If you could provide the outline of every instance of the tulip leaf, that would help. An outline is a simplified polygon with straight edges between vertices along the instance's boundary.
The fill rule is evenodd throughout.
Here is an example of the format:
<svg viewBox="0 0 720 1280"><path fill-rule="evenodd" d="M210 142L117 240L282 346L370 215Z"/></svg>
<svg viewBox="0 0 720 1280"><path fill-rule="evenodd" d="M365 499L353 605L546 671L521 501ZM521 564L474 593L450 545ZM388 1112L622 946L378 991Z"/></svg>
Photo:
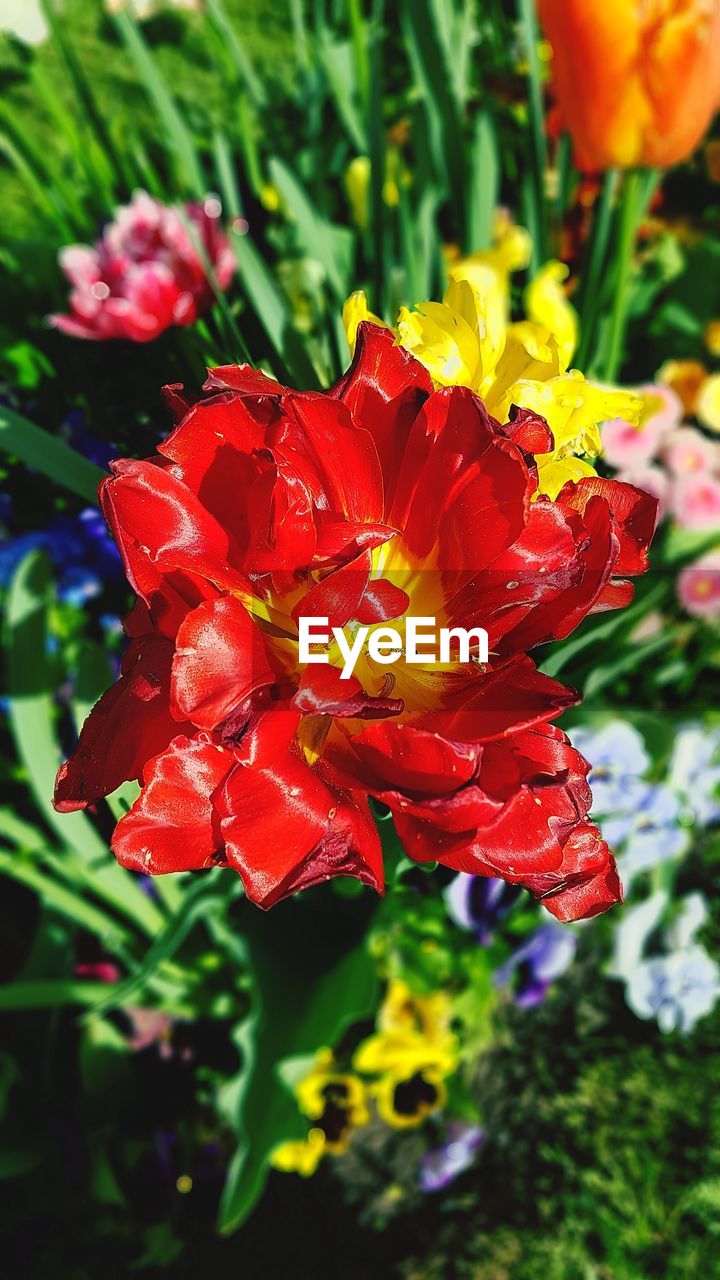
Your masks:
<svg viewBox="0 0 720 1280"><path fill-rule="evenodd" d="M312 902L285 901L265 916L249 903L242 903L244 922L243 933L253 985L251 1014L237 1027L233 1037L243 1060L237 1076L227 1085L220 1105L238 1139L238 1149L231 1164L220 1208L219 1229L227 1234L242 1224L261 1195L268 1173L268 1160L275 1147L285 1140L302 1137L307 1129L294 1099L281 1082L284 1061L313 1053L323 1046L332 1047L345 1027L373 1010L376 988L375 970L364 938L363 921L358 921L357 903L348 903L323 889L318 890Z"/></svg>
<svg viewBox="0 0 720 1280"><path fill-rule="evenodd" d="M321 262L328 281L338 301L343 303L349 291L349 273L353 239L352 231L332 225L312 202L300 182L287 165L277 157L271 157L269 168L272 181L278 189L283 201L295 218L299 235L306 253Z"/></svg>
<svg viewBox="0 0 720 1280"><path fill-rule="evenodd" d="M118 866L104 841L84 812L58 814L52 806L53 782L62 757L56 731L56 716L52 693L56 680L47 653L46 637L48 608L52 592L50 564L42 553L32 552L18 566L8 592L4 635L7 659L10 728L20 761L24 767L40 813L72 859L79 861L91 882L93 891L131 919L137 927L154 937L164 924L164 916L128 872Z"/></svg>
<svg viewBox="0 0 720 1280"><path fill-rule="evenodd" d="M302 389L315 389L318 385L318 378L299 336L293 329L288 305L279 288L273 274L248 236L233 233L232 240L241 280L248 299L267 336L279 365L277 372L281 377L295 378Z"/></svg>
<svg viewBox="0 0 720 1280"><path fill-rule="evenodd" d="M7 454L17 458L26 465L40 472L65 488L91 503L96 504L98 485L107 473L101 468L78 453L62 440L46 432L19 414L0 404L0 449Z"/></svg>

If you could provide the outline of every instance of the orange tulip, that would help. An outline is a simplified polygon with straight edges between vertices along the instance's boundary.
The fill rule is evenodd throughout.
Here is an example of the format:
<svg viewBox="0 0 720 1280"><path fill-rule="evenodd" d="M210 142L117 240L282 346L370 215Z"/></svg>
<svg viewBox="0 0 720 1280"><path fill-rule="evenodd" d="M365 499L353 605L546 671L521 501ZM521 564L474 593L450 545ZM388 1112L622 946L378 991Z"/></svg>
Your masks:
<svg viewBox="0 0 720 1280"><path fill-rule="evenodd" d="M538 0L540 17L553 50L553 72L559 106L581 162L598 169L641 166L666 167L680 162L696 148L720 102L720 0Z"/></svg>

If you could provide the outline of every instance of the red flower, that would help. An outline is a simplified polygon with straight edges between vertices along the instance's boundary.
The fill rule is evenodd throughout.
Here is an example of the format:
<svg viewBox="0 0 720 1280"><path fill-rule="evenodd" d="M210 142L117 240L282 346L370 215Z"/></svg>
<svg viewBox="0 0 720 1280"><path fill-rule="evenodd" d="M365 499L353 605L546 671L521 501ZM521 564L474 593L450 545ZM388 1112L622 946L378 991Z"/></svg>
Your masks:
<svg viewBox="0 0 720 1280"><path fill-rule="evenodd" d="M536 415L516 410L502 427L466 388L434 389L426 372L383 328L365 324L349 374L328 394L293 392L246 366L212 370L204 398L189 408L170 392L181 421L152 460L118 462L101 488L101 502L139 601L124 624L131 639L121 678L91 713L72 759L59 770L55 802L60 810L79 808L132 778L142 782L141 796L116 829L112 846L122 865L152 873L229 864L240 873L249 897L263 906L337 873L382 888L382 863L368 795L389 805L408 856L525 885L561 920L593 915L621 897L614 860L589 819L588 766L549 720L577 700L577 694L538 672L526 651L542 642L566 636L589 612L625 605L633 593L626 577L644 570L655 518L656 500L631 486L594 478L567 484L555 501L538 496L532 448L551 448L548 428ZM408 616L433 616L439 626L484 626L489 636L489 662L379 665L365 650L350 679L341 679L338 665L299 665L297 619L323 616L349 635L390 621L401 631Z"/></svg>
<svg viewBox="0 0 720 1280"><path fill-rule="evenodd" d="M130 204L117 210L114 221L107 225L95 246L73 245L62 249L59 262L72 287L70 298L71 314L50 316L51 323L70 336L99 340L122 338L138 342L149 342L170 326L192 325L213 301L213 290L207 274L207 263L212 269L217 289L226 290L234 272L234 254L219 222L220 205L216 198L210 197L202 204L188 204L183 214L141 192L136 192Z"/></svg>

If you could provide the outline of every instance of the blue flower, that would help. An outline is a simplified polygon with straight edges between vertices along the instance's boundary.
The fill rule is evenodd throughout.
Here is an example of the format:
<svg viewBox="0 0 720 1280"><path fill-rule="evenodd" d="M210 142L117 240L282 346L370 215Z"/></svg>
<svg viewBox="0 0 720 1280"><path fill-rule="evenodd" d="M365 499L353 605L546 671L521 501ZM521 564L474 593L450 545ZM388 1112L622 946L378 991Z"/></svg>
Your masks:
<svg viewBox="0 0 720 1280"><path fill-rule="evenodd" d="M686 1033L691 1032L697 1021L711 1011L720 995L720 968L695 937L707 918L707 907L700 892L690 893L681 900L675 920L664 931L665 954L643 957L646 946L653 938L671 902L667 891L658 890L626 914L615 931L614 953L610 973L624 981L626 1001L633 1012L642 1019L656 1019L662 1032L677 1030Z"/></svg>
<svg viewBox="0 0 720 1280"><path fill-rule="evenodd" d="M533 1007L543 1001L552 982L565 973L574 960L577 947L576 937L568 928L550 923L540 926L513 954L506 963L497 970L494 978L496 985L503 986L515 980L515 1003L520 1007Z"/></svg>
<svg viewBox="0 0 720 1280"><path fill-rule="evenodd" d="M589 781L593 794L592 813L594 817L630 811L634 808L636 791L639 781L648 770L650 761L641 736L632 726L622 721L613 721L598 730L583 728L572 731L572 744L591 764Z"/></svg>
<svg viewBox="0 0 720 1280"><path fill-rule="evenodd" d="M459 927L474 932L478 942L487 946L498 923L507 915L521 893L520 887L506 884L503 880L491 877L475 876L461 873L445 888L444 895L448 915Z"/></svg>
<svg viewBox="0 0 720 1280"><path fill-rule="evenodd" d="M18 564L32 550L44 550L56 569L59 599L79 606L100 594L104 583L109 580L122 581L121 563L116 546L98 510L86 507L78 516L59 515L42 530L34 531L0 542L0 587L7 587Z"/></svg>
<svg viewBox="0 0 720 1280"><path fill-rule="evenodd" d="M456 1121L448 1124L446 1141L440 1146L426 1152L422 1159L420 1169L420 1187L426 1192L432 1193L444 1189L461 1173L470 1167L484 1138L484 1130L477 1125Z"/></svg>
<svg viewBox="0 0 720 1280"><path fill-rule="evenodd" d="M680 807L675 793L667 785L643 783L635 787L633 811L605 818L600 822L602 834L613 849L623 849L620 861L621 874L626 888L634 875L679 856L688 847L689 833L680 826Z"/></svg>
<svg viewBox="0 0 720 1280"><path fill-rule="evenodd" d="M655 1018L661 1031L666 1032L678 1030L685 1034L691 1032L699 1019L711 1012L720 994L720 968L703 946L698 944L669 954L642 961L632 975L626 988L626 999L629 1006L638 1017L645 1019Z"/></svg>
<svg viewBox="0 0 720 1280"><path fill-rule="evenodd" d="M689 725L682 728L675 739L669 773L669 783L680 795L691 813L696 824L705 827L720 820L720 730L707 730L700 725Z"/></svg>

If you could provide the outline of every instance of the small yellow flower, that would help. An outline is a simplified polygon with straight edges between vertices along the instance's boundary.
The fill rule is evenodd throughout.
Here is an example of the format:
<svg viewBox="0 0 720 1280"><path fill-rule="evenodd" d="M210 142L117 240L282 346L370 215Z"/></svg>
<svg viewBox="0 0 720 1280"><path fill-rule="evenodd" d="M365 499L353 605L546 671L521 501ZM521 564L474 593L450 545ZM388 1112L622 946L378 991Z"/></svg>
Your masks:
<svg viewBox="0 0 720 1280"><path fill-rule="evenodd" d="M720 433L720 374L714 374L707 377L699 393L696 413L700 423L713 432Z"/></svg>
<svg viewBox="0 0 720 1280"><path fill-rule="evenodd" d="M563 362L568 366L577 347L579 336L579 320L576 312L569 302L562 285L569 275L569 267L558 261L550 261L543 266L527 287L525 294L525 308L530 322L546 330L555 338Z"/></svg>
<svg viewBox="0 0 720 1280"><path fill-rule="evenodd" d="M326 1141L324 1133L319 1128L312 1128L305 1139L288 1141L276 1147L269 1158L271 1166L283 1172L294 1172L306 1177L313 1175L326 1149Z"/></svg>
<svg viewBox="0 0 720 1280"><path fill-rule="evenodd" d="M445 1106L447 1095L441 1072L429 1066L409 1076L396 1076L391 1073L386 1074L373 1089L379 1117L394 1128L409 1128L419 1126L429 1115Z"/></svg>
<svg viewBox="0 0 720 1280"><path fill-rule="evenodd" d="M350 295L343 306L342 319L348 344L351 354L354 354L358 325L364 321L368 321L386 327L381 319L368 309L366 296L363 290L358 290Z"/></svg>
<svg viewBox="0 0 720 1280"><path fill-rule="evenodd" d="M267 211L271 212L275 212L279 210L282 202L280 194L276 186L271 183L264 183L261 188L259 194L260 202Z"/></svg>
<svg viewBox="0 0 720 1280"><path fill-rule="evenodd" d="M287 1141L275 1148L270 1161L274 1168L287 1172L296 1172L304 1176L312 1175L323 1156L342 1154L347 1148L349 1136L353 1130L367 1123L370 1117L366 1099L367 1093L365 1085L354 1075L338 1071L331 1049L323 1049L318 1052L314 1065L295 1087L295 1094L300 1111L314 1123L304 1139Z"/></svg>
<svg viewBox="0 0 720 1280"><path fill-rule="evenodd" d="M345 175L345 186L354 223L363 231L367 226L369 215L369 194L371 175L371 161L367 156L363 155L354 158L348 166Z"/></svg>
<svg viewBox="0 0 720 1280"><path fill-rule="evenodd" d="M308 1118L316 1122L325 1134L327 1150L343 1150L349 1133L369 1120L364 1084L355 1076L337 1071L331 1051L326 1050L318 1054L314 1067L296 1086L296 1095L300 1109Z"/></svg>
<svg viewBox="0 0 720 1280"><path fill-rule="evenodd" d="M426 367L437 386L466 386L478 394L491 414L505 423L513 405L533 410L546 419L555 439L552 452L537 458L539 482L537 493L555 497L565 481L596 474L591 461L601 452L599 426L605 420L618 417L637 423L643 403L635 393L587 382L582 373L569 367L579 336L579 320L562 287L569 269L561 262L547 262L528 285L525 295L527 318L512 323L510 305L510 274L528 264L531 246L528 232L512 223L507 212L501 211L495 219L493 246L487 251L448 262L449 284L442 302L420 302L413 309L401 308L397 323L398 342ZM352 294L342 313L352 347L359 321L371 318L363 294Z"/></svg>
<svg viewBox="0 0 720 1280"><path fill-rule="evenodd" d="M668 360L661 367L657 376L657 381L671 388L679 398L687 415L694 416L700 391L708 375L708 371L701 362L693 359L685 360Z"/></svg>
<svg viewBox="0 0 720 1280"><path fill-rule="evenodd" d="M714 320L707 325L704 334L705 344L712 355L716 356L720 356L720 320Z"/></svg>

